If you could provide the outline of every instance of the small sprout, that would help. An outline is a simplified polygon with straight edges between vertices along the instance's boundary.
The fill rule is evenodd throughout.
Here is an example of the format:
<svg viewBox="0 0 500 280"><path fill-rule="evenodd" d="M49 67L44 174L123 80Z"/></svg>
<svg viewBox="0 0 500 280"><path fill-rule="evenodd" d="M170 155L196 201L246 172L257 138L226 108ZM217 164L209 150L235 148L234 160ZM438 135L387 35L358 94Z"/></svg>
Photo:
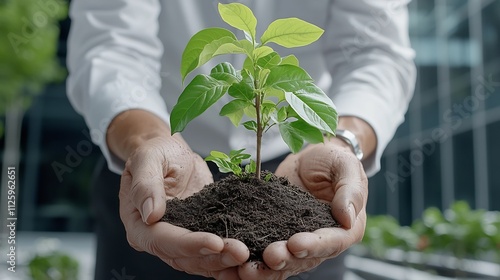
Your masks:
<svg viewBox="0 0 500 280"><path fill-rule="evenodd" d="M270 181L272 177L272 173L268 173L264 178L264 181L269 182Z"/></svg>
<svg viewBox="0 0 500 280"><path fill-rule="evenodd" d="M256 163L255 161L251 159L249 165L248 163L245 167L245 172L248 174L254 174L256 171Z"/></svg>
<svg viewBox="0 0 500 280"><path fill-rule="evenodd" d="M242 177L242 171L241 164L243 160L250 159L251 155L243 153L244 149L239 150L235 150L231 151L229 155L219 151L211 151L210 156L206 157L204 161L211 161L215 163L218 167L220 172L225 173L233 173L238 176ZM246 171L246 167L244 172L251 173Z"/></svg>

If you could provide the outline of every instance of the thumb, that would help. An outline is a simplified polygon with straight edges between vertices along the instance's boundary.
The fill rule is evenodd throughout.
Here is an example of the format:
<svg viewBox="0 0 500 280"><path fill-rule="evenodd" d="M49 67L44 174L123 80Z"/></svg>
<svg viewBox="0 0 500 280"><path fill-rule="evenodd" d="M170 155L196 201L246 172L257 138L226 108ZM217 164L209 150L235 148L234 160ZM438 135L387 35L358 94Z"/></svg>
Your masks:
<svg viewBox="0 0 500 280"><path fill-rule="evenodd" d="M335 187L336 191L331 204L332 215L340 224L349 229L353 227L359 214L364 207L365 206L368 194L367 179L361 164L358 162L355 161L351 162L346 162L346 169L342 168L337 168L338 176L343 179L337 181Z"/></svg>
<svg viewBox="0 0 500 280"><path fill-rule="evenodd" d="M127 163L126 172L130 172L132 179L130 186L130 199L136 208L140 213L143 221L147 224L151 224L161 219L165 213L166 207L166 198L164 186L164 174L163 170L164 164L162 161L160 156L154 154L136 153Z"/></svg>

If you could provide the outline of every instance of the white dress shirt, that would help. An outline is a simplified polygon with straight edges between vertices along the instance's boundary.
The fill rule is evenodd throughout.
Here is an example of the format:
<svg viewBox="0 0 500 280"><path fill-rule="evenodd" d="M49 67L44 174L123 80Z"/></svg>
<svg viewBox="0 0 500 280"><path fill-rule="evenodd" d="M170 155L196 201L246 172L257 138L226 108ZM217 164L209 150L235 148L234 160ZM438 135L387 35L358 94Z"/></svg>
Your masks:
<svg viewBox="0 0 500 280"><path fill-rule="evenodd" d="M67 92L70 102L77 112L84 116L93 140L101 149L112 172L121 173L125 163L111 154L106 144L105 135L108 125L117 114L129 109L142 109L152 112L168 123L169 113L182 90L180 71L180 62L183 49L192 35L204 28L218 26L232 30L241 39L243 34L225 24L218 15L217 3L222 1L202 0L72 0L70 14L72 21L68 50L68 66L70 74L67 85ZM306 69L316 82L332 99L336 105L339 116L356 116L368 122L374 129L378 143L375 156L364 162L365 171L370 176L380 169L380 156L402 121L412 95L415 80L414 53L410 46L408 35L408 14L406 6L409 0L316 0L312 1L290 0L245 0L240 2L250 7L258 19L257 31L260 36L269 23L278 18L297 17L315 24L326 30L320 40L306 47L290 49L272 46L283 56L293 52L299 59L302 67ZM242 128L235 128L227 118L218 116L219 110L231 97L223 97L218 103L188 125L182 134L193 150L204 156L211 150L229 151L246 147L248 152L255 153L255 134ZM277 130L271 130L263 140L262 159L268 160L288 152L288 148L282 140ZM227 55L214 60L188 76L186 83L197 73L208 73L212 67L222 60L229 61L236 67L241 67L243 56Z"/></svg>

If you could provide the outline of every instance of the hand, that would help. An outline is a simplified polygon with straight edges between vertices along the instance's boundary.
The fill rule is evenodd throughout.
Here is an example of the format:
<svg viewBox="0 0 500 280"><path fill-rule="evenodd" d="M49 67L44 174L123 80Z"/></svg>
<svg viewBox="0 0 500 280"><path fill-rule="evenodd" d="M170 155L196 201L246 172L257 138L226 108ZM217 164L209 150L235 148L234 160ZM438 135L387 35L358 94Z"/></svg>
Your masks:
<svg viewBox="0 0 500 280"><path fill-rule="evenodd" d="M158 222L165 213L166 206L165 201L174 197L184 198L202 189L204 185L213 182L212 176L204 160L198 155L192 152L181 138L171 137L157 137L146 141L132 153L127 162L122 176L119 196L120 200L120 216L127 233L127 238L131 246L138 251L145 251L158 257L173 268L192 274L196 274L219 279L239 279L237 275L237 266L245 262L249 255L248 249L242 242L232 239L223 239L213 234L201 232L194 232L163 222Z"/></svg>
<svg viewBox="0 0 500 280"><path fill-rule="evenodd" d="M287 177L292 183L303 187L320 200L330 204L334 219L341 224L342 228L323 228L310 233L298 233L294 235L287 241L281 241L270 244L264 251L263 256L265 265L271 269L255 269L255 264L245 264L240 269L240 276L244 279L285 279L290 276L312 269L325 260L336 256L363 238L366 222L366 206L368 191L368 182L361 163L346 144L338 139L334 139L324 144L311 145L297 154L288 156L280 165L276 171L276 175Z"/></svg>

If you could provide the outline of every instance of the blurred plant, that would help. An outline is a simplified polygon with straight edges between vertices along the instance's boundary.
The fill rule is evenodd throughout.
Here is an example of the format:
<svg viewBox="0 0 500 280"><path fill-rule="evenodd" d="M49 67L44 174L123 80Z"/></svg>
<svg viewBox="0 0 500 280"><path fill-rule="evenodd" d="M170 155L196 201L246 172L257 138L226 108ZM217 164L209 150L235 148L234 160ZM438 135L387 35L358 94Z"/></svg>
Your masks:
<svg viewBox="0 0 500 280"><path fill-rule="evenodd" d="M56 251L46 255L36 255L29 263L29 267L30 275L33 280L74 280L78 279L78 267L79 269L78 261L66 254L58 251Z"/></svg>
<svg viewBox="0 0 500 280"><path fill-rule="evenodd" d="M19 150L22 120L24 112L34 95L40 92L47 83L63 79L65 72L57 60L57 51L59 30L57 22L67 16L67 2L59 0L0 0L0 51L0 139L5 134L5 141L2 162L2 170L6 170L7 165L14 168L18 166L20 155ZM7 183L6 172L2 172L1 179L1 193L7 193ZM1 209L6 209L6 196L3 196L0 202ZM0 213L0 219L5 220L6 210ZM1 233L5 234L5 229L0 229ZM5 125L1 120L5 119Z"/></svg>
<svg viewBox="0 0 500 280"><path fill-rule="evenodd" d="M423 252L420 262L412 263L411 266L417 265L421 269L426 269L424 260L428 254L437 254L455 256L455 276L459 278L465 277L466 273L463 269L464 258L486 258L490 261L495 257L500 264L500 212L490 212L483 210L472 210L465 201L457 201L448 209L442 212L437 207L431 207L425 210L421 219L416 220L410 227L400 225L393 217L385 215L368 217L367 225L362 243L374 257L385 259L388 249L400 249L406 252L413 251ZM409 255L405 254L401 261L403 266L409 266L408 259Z"/></svg>
<svg viewBox="0 0 500 280"><path fill-rule="evenodd" d="M4 114L11 105L18 102L25 106L29 104L32 96L40 91L47 83L64 78L64 72L56 58L59 30L57 22L67 16L67 4L63 1L49 0L45 1L37 0L0 0L0 7L0 54L0 105L0 115Z"/></svg>
<svg viewBox="0 0 500 280"><path fill-rule="evenodd" d="M388 248L398 248L407 251L414 249L417 245L419 239L417 234L409 227L403 226L405 227L400 226L398 222L394 217L385 215L368 217L367 224L364 237L362 241L362 244L368 247L371 253L376 257L383 258Z"/></svg>
<svg viewBox="0 0 500 280"><path fill-rule="evenodd" d="M74 280L78 279L78 272L79 266L78 261L69 255L60 251L61 243L58 238L40 238L35 241L35 256L30 260L28 265L31 279L36 280Z"/></svg>
<svg viewBox="0 0 500 280"><path fill-rule="evenodd" d="M388 248L397 248L407 251L418 251L451 255L457 258L459 262L463 259L469 257L475 258L494 253L500 263L500 212L490 212L483 210L472 210L465 201L457 201L450 208L442 212L437 207L431 207L425 210L421 219L417 220L409 227L401 227L397 221L391 216L373 216L368 218L366 231L362 242L374 256L383 257Z"/></svg>
<svg viewBox="0 0 500 280"><path fill-rule="evenodd" d="M500 254L498 247L500 244L500 213L496 212L488 212L482 209L472 210L465 201L458 201L443 213L438 209L433 207L425 210L422 219L414 222L412 226L414 230L420 237L419 245L416 249L421 251L430 252L448 253L460 259L467 257L478 257L482 254L486 253L495 252L500 261Z"/></svg>

